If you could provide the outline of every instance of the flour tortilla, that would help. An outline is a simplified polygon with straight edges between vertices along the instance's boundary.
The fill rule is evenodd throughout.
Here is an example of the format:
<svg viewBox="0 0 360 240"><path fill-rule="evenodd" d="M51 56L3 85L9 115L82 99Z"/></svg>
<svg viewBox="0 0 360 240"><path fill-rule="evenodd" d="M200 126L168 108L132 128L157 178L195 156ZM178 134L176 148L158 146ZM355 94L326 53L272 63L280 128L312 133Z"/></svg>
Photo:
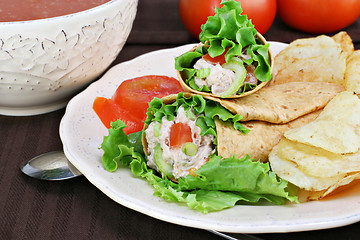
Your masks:
<svg viewBox="0 0 360 240"><path fill-rule="evenodd" d="M235 114L243 115L242 121L259 120L274 123L287 123L297 118L317 110L324 108L329 101L338 93L344 90L344 86L335 83L317 82L291 82L278 85L274 85L264 88L257 92L245 97L236 99L229 100L213 99Z"/></svg>
<svg viewBox="0 0 360 240"><path fill-rule="evenodd" d="M256 93L243 98L228 100L223 100L206 96L204 98L218 102L230 111L243 116L243 125L251 130L249 134L244 134L236 130L230 125L218 120L216 122L218 146L218 154L224 157L230 157L235 155L239 158L243 157L247 154L253 158L264 162L268 161L268 155L272 149L281 139L285 131L302 126L312 121L318 116L320 111L336 94L344 89L343 86L332 83L315 83L293 82L290 83L264 88ZM166 104L175 101L176 95L171 95L162 99ZM185 92L185 96L190 96L195 94Z"/></svg>
<svg viewBox="0 0 360 240"><path fill-rule="evenodd" d="M283 136L284 132L290 129L302 126L314 120L319 115L320 111L316 111L303 116L286 124L277 124L260 121L255 121L243 122L243 126L251 130L248 134L244 134L236 130L230 125L219 120L215 122L216 124L217 134L218 154L223 157L230 157L234 155L239 158L244 157L247 153L252 158L264 162L268 162L268 156L273 147L278 143Z"/></svg>

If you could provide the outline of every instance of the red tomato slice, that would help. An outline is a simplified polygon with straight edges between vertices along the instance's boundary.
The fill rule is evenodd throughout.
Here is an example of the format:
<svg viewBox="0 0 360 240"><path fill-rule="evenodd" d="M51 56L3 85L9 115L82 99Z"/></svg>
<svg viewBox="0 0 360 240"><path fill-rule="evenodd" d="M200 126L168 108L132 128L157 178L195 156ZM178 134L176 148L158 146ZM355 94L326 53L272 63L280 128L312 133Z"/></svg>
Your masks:
<svg viewBox="0 0 360 240"><path fill-rule="evenodd" d="M202 58L205 60L214 64L219 64L221 65L227 62L225 60L225 55L228 50L229 49L226 49L223 54L222 54L218 56L213 58L208 54L203 55Z"/></svg>
<svg viewBox="0 0 360 240"><path fill-rule="evenodd" d="M110 128L110 122L120 119L128 126L123 130L127 134L142 130L144 120L145 122L148 103L155 97L161 97L172 94L175 94L182 91L179 81L174 78L165 76L149 75L124 81L120 85L111 99L108 99L101 97L96 98L93 104L93 108L103 123L108 128Z"/></svg>
<svg viewBox="0 0 360 240"><path fill-rule="evenodd" d="M186 124L180 122L172 125L170 131L170 148L176 148L181 147L184 143L189 142L193 142L191 128Z"/></svg>
<svg viewBox="0 0 360 240"><path fill-rule="evenodd" d="M154 75L148 75L124 81L118 88L115 93L113 97L114 102L131 113L135 117L144 120L146 119L146 112L148 107L148 103L155 97L160 98L172 94L178 93L182 91L181 85L177 79L171 77Z"/></svg>
<svg viewBox="0 0 360 240"><path fill-rule="evenodd" d="M224 56L225 55L221 55L213 58L209 56L211 55L207 54L205 56L204 54L202 58L205 60L214 64L219 64L221 65L225 63L226 62Z"/></svg>
<svg viewBox="0 0 360 240"><path fill-rule="evenodd" d="M131 116L127 111L123 109L112 100L113 99L109 99L102 97L96 97L96 98L93 104L93 108L96 113L102 122L105 126L105 127L110 128L110 123L119 119L120 119L125 123L127 127L124 128L124 132L127 134L135 132L142 130L143 126L143 122L141 119L137 119Z"/></svg>

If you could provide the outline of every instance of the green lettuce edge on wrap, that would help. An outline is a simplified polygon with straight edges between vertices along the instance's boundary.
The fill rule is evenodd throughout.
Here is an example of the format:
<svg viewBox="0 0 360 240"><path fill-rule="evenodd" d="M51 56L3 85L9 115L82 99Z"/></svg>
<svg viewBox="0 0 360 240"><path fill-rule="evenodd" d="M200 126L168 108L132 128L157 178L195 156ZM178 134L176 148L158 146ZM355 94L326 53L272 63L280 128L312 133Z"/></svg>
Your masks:
<svg viewBox="0 0 360 240"><path fill-rule="evenodd" d="M225 158L214 154L209 157L209 161L196 171L196 177L189 175L185 178L180 178L177 184L165 177L163 179L156 171L147 167L147 160L142 147L141 139L142 131L126 135L123 130L127 126L120 120L111 123L108 136L105 136L100 148L104 151L102 162L105 169L111 172L122 166L129 167L135 176L145 178L154 189L154 195L167 200L185 204L190 208L205 213L231 208L238 203L246 204L250 203L255 204L263 199L279 206L287 201L298 202L296 195L296 188L270 171L269 164L255 161L249 156L239 159L235 157ZM203 134L212 134L216 136L215 124L213 122L215 117L227 121L231 121L234 127L245 133L249 131L240 124L241 116L232 114L220 105L205 99L201 96L184 97L183 93L179 93L174 103L166 105L161 99L155 98L149 103L148 116L145 122L149 124L152 120L160 121L163 116L171 120L179 106L186 105L205 115L199 122Z"/></svg>
<svg viewBox="0 0 360 240"><path fill-rule="evenodd" d="M208 54L212 57L216 57L221 55L228 49L225 55L226 63L234 56L241 56L244 48L247 47L246 52L252 58L242 61L247 65L256 65L255 74L256 78L261 82L266 82L272 80L269 51L269 44L263 44L260 39L256 36L257 32L253 25L246 15L242 15L241 3L233 0L224 0L220 3L224 6L220 8L215 7L215 15L209 17L206 23L201 26L202 31L199 36L200 42L204 44L196 49L192 52L187 52L175 58L175 69L182 73L185 83L195 90L205 92L211 92L207 87L199 88L195 83L194 78L196 71L193 67L194 63L204 55ZM254 85L247 84L241 93L256 88Z"/></svg>

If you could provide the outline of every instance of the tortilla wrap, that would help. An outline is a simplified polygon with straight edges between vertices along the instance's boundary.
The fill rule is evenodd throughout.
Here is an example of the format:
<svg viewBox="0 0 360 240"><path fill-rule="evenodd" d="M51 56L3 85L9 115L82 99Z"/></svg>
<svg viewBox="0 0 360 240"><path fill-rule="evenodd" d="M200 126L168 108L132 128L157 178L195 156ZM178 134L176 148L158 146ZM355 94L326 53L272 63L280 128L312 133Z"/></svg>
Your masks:
<svg viewBox="0 0 360 240"><path fill-rule="evenodd" d="M302 126L314 120L321 112L320 110L315 112L310 113L285 124L277 124L261 121L255 121L243 122L243 126L251 130L248 134L245 135L238 131L234 130L232 126L219 120L215 121L217 132L217 144L218 154L223 157L230 157L234 155L238 158L243 158L247 153L252 158L264 162L268 162L268 156L273 147L278 144L278 143L283 136L284 132L290 129Z"/></svg>
<svg viewBox="0 0 360 240"><path fill-rule="evenodd" d="M207 97L220 98L220 96L214 94L209 92L204 92L198 91L192 88L187 84L183 78L181 71L177 71L177 76L178 74L179 81L184 91L189 92ZM258 91L264 87L270 82L268 81L266 82L262 82L257 85L254 89L247 91L241 94L235 94L226 98L221 98L224 99L234 99L239 98L250 95ZM269 50L269 59L270 71L272 72L273 65L274 61L274 57L270 49ZM268 43L266 40L260 33L256 33L256 35L264 45ZM192 48L189 52L194 51L198 48L198 47L203 45L202 43L198 43L200 44Z"/></svg>
<svg viewBox="0 0 360 240"><path fill-rule="evenodd" d="M284 132L290 129L302 126L314 120L319 115L320 111L315 111L298 118L285 124L278 124L262 121L254 121L242 122L243 126L251 130L249 134L244 134L236 130L229 124L215 118L215 120L217 135L217 144L218 154L223 157L232 157L234 154L237 158L241 158L248 154L254 159L264 162L268 161L268 155L272 149L280 140ZM175 101L177 94L173 94L162 98L162 99L165 104L169 104ZM147 153L147 145L146 140L143 135L143 140L144 152ZM195 94L191 93L183 93L186 98Z"/></svg>
<svg viewBox="0 0 360 240"><path fill-rule="evenodd" d="M317 110L324 108L329 101L338 93L344 91L344 87L339 84L323 82L291 82L283 84L269 86L253 94L243 98L227 100L212 98L212 100L217 101L226 108L232 112L243 116L242 121L259 120L274 123L287 123L297 118Z"/></svg>

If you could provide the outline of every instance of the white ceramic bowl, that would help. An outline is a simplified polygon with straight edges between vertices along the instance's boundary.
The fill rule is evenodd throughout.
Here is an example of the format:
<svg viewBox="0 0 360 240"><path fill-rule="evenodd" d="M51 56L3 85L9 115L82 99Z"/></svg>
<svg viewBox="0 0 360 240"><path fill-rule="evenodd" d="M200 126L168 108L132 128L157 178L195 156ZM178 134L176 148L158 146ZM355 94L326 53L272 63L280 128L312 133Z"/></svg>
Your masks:
<svg viewBox="0 0 360 240"><path fill-rule="evenodd" d="M0 114L18 116L41 114L59 109L66 105L69 99L87 86L91 82L101 75L118 55L125 43L131 30L136 13L138 0L112 0L100 6L84 11L64 16L30 21L16 22L0 22Z"/></svg>

